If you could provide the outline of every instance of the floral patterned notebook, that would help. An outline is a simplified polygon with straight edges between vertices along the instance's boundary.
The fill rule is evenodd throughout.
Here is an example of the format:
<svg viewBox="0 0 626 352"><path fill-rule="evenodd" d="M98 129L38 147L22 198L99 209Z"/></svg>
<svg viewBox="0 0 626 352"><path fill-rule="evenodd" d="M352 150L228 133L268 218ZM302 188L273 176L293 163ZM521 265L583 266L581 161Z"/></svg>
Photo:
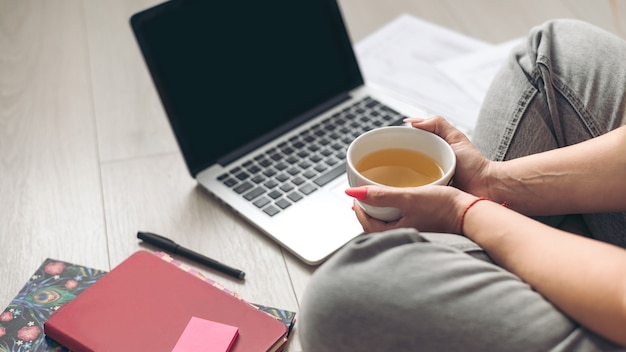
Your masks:
<svg viewBox="0 0 626 352"><path fill-rule="evenodd" d="M0 351L4 352L13 351L17 352L58 351L69 351L52 340L46 338L43 332L43 323L57 310L63 305L73 299L106 273L105 271L90 268L52 259L46 259L43 263L31 277L19 293L0 315Z"/></svg>
<svg viewBox="0 0 626 352"><path fill-rule="evenodd" d="M43 323L59 308L70 301L108 272L58 260L47 258L35 272L13 300L0 314L0 352L35 352L50 351L69 352L68 349L45 337L43 330ZM291 330L295 322L295 312L277 308L250 303L259 309L273 316L285 324ZM204 276L200 273L172 259L169 255L162 252L153 253L176 266L243 300L237 293L228 290L216 282Z"/></svg>

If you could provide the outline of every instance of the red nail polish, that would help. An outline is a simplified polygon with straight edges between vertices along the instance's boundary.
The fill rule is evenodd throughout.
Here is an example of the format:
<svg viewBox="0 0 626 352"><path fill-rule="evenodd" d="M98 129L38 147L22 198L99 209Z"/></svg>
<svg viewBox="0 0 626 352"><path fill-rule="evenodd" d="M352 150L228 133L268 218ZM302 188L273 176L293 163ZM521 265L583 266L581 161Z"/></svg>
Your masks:
<svg viewBox="0 0 626 352"><path fill-rule="evenodd" d="M356 188L349 188L345 190L345 193L349 196L355 198L359 200L362 200L367 198L367 188L363 187L358 187Z"/></svg>

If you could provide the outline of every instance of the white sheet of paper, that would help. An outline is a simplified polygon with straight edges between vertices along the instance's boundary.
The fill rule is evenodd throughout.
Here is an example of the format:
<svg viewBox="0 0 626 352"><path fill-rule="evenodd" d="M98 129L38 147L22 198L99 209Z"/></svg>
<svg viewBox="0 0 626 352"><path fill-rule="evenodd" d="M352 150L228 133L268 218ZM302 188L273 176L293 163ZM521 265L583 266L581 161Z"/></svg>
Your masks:
<svg viewBox="0 0 626 352"><path fill-rule="evenodd" d="M440 62L491 47L491 45L451 30L422 20L404 13L355 45L355 52L365 80L368 84L389 91L406 102L417 106L432 114L439 114L445 117L466 133L470 133L476 121L480 105L473 97L451 81L435 65Z"/></svg>

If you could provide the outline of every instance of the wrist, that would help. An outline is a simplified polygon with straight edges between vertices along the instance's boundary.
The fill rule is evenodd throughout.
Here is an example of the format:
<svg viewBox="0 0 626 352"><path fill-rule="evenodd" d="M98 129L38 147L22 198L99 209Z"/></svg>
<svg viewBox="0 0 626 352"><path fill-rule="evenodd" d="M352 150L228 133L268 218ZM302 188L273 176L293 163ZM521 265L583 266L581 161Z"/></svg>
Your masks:
<svg viewBox="0 0 626 352"><path fill-rule="evenodd" d="M453 227L453 233L464 235L463 228L464 219L469 208L470 208L482 197L474 196L473 194L462 192L455 197L454 204L452 208L451 221L450 221Z"/></svg>
<svg viewBox="0 0 626 352"><path fill-rule="evenodd" d="M487 197L478 197L474 196L471 200L465 200L465 205L462 209L460 213L458 224L459 231L458 233L465 236L468 236L468 214L472 213L476 208L480 208L479 204L491 204L487 206L496 205L503 209L508 207L508 202L503 202L499 204ZM496 208L490 208L495 210Z"/></svg>
<svg viewBox="0 0 626 352"><path fill-rule="evenodd" d="M458 233L462 235L465 235L464 224L465 226L465 219L467 215L471 208L475 206L478 203L482 201L490 201L490 199L486 197L474 197L473 199L469 201L469 203L463 207L459 218L458 224L459 229Z"/></svg>
<svg viewBox="0 0 626 352"><path fill-rule="evenodd" d="M505 162L490 161L487 168L486 177L485 175L486 192L484 192L485 196L492 200L496 202L507 202L508 196L506 193L508 189L504 181L507 176L506 173L506 166Z"/></svg>

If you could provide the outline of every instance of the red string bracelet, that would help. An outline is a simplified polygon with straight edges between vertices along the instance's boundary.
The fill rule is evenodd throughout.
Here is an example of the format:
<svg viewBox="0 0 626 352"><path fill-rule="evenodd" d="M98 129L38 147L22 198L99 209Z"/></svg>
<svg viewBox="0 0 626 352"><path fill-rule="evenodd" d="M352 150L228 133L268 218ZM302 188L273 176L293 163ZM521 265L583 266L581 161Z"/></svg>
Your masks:
<svg viewBox="0 0 626 352"><path fill-rule="evenodd" d="M460 232L463 233L464 217L465 219L466 214L470 208L480 201L486 200L490 200L489 198L485 197L481 197L474 199L469 205L464 208L466 209L464 209L460 219Z"/></svg>
<svg viewBox="0 0 626 352"><path fill-rule="evenodd" d="M460 219L460 230L462 234L463 232L464 219L466 215L466 214L470 208L480 201L486 200L490 200L489 198L485 197L480 197L475 199L464 209ZM504 201L506 202L501 203L502 206L507 207L509 206L508 202Z"/></svg>

